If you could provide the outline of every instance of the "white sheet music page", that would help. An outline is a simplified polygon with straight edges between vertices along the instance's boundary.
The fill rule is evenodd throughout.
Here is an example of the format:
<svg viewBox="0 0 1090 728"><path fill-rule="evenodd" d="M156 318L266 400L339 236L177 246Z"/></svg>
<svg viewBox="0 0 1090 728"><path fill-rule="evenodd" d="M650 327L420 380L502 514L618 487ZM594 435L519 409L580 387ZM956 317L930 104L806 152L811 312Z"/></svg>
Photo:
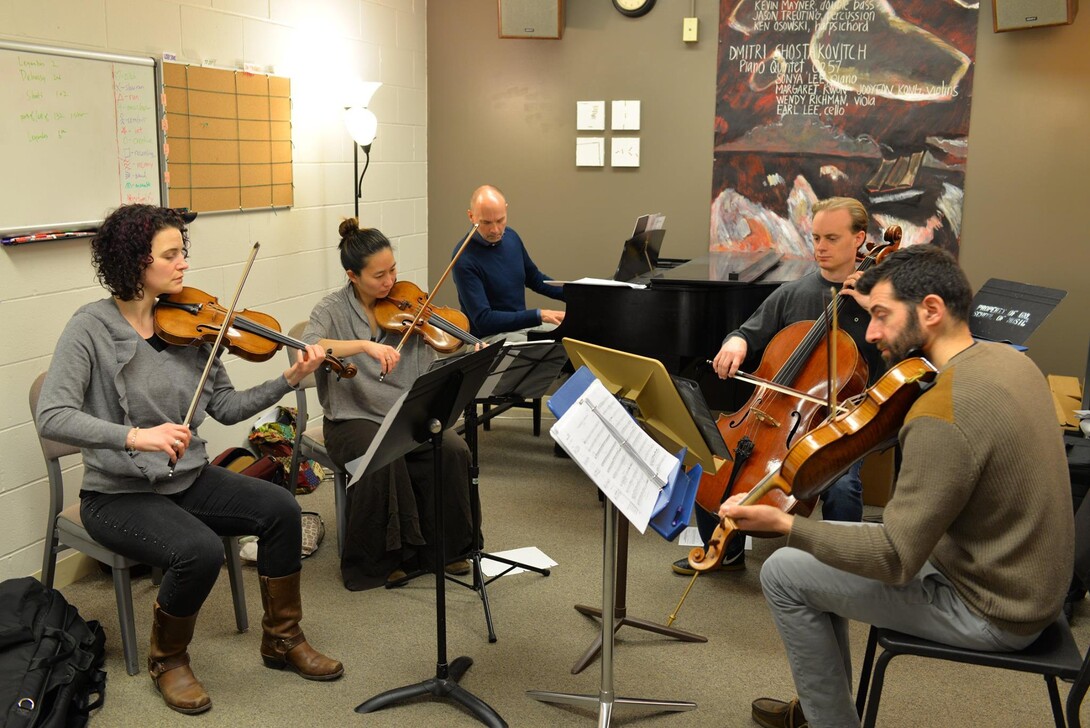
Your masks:
<svg viewBox="0 0 1090 728"><path fill-rule="evenodd" d="M677 460L649 436L596 378L549 431L552 436L637 529L642 533L646 530L661 488L665 485Z"/></svg>

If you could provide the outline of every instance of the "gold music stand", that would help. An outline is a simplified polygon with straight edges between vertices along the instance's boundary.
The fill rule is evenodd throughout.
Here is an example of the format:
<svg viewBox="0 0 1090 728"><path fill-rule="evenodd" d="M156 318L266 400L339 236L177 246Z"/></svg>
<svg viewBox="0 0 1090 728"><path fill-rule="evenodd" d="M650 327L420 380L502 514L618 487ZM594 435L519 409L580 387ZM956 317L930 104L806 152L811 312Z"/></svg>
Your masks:
<svg viewBox="0 0 1090 728"><path fill-rule="evenodd" d="M669 375L659 361L571 339L564 339L564 344L574 367L586 366L611 394L623 403L651 436L667 450L676 451L687 447L685 465L690 466L699 463L712 472L719 465ZM575 604L575 609L585 615L596 617L612 613L614 622L610 626L603 618L601 633L572 670L573 674L581 671L601 652L603 658L600 690L597 696L538 691L528 691L530 696L541 701L578 705L595 704L599 705L599 727L609 726L613 703L674 711L690 710L696 707L694 703L681 701L661 701L615 697L613 689L613 658L614 636L621 626L627 625L689 642L707 642L706 637L627 615L626 602L628 520L619 513L610 499L606 497L603 543L603 596L601 609Z"/></svg>

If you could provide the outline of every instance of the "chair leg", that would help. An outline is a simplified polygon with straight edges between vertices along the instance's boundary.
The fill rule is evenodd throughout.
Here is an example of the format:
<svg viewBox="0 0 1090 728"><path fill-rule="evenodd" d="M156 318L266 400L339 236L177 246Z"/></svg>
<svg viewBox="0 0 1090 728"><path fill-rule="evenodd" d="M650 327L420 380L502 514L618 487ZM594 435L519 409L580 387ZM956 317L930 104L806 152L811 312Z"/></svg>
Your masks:
<svg viewBox="0 0 1090 728"><path fill-rule="evenodd" d="M44 550L43 564L41 574L41 583L47 588L53 588L55 577L57 554L59 545L56 532L55 520L51 522L46 534Z"/></svg>
<svg viewBox="0 0 1090 728"><path fill-rule="evenodd" d="M491 408L489 404L483 402L482 407L481 420L483 427L483 431L490 431L490 421L487 416Z"/></svg>
<svg viewBox="0 0 1090 728"><path fill-rule="evenodd" d="M863 723L863 728L874 728L876 721L884 679L884 675L888 662L893 658L894 654L884 650L876 660L870 690L870 694Z"/></svg>
<svg viewBox="0 0 1090 728"><path fill-rule="evenodd" d="M335 512L337 532L338 557L343 557L346 539L347 513L346 493L348 480L347 474L335 468L334 475L334 482Z"/></svg>
<svg viewBox="0 0 1090 728"><path fill-rule="evenodd" d="M1090 683L1090 665L1084 660L1083 666L1069 691L1066 702L1067 724L1068 728L1081 728L1080 711L1082 703Z"/></svg>
<svg viewBox="0 0 1090 728"><path fill-rule="evenodd" d="M876 628L872 626L869 632L867 645L863 661L857 690L856 705L858 716L862 719L866 702L877 643L877 633Z"/></svg>
<svg viewBox="0 0 1090 728"><path fill-rule="evenodd" d="M1066 728L1063 712L1056 681L1055 676L1049 675L1043 675L1049 695L1050 703L1052 710L1056 728Z"/></svg>
<svg viewBox="0 0 1090 728"><path fill-rule="evenodd" d="M131 587L131 577L129 568L116 568L112 570L124 659L127 673L134 676L139 672L137 643Z"/></svg>
<svg viewBox="0 0 1090 728"><path fill-rule="evenodd" d="M532 402L533 424L533 433L535 437L540 436L541 430L541 425L542 403L541 398L535 398Z"/></svg>
<svg viewBox="0 0 1090 728"><path fill-rule="evenodd" d="M248 631L248 618L243 580L242 565L239 553L239 543L237 537L228 537L223 539L234 608L237 629L240 634Z"/></svg>

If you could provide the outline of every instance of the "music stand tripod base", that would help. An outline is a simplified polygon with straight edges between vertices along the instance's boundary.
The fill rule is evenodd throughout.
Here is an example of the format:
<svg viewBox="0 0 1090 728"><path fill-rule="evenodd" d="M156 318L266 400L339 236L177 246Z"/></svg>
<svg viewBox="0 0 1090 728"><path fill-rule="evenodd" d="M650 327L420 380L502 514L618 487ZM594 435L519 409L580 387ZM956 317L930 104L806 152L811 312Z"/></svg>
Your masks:
<svg viewBox="0 0 1090 728"><path fill-rule="evenodd" d="M616 586L612 612L614 616L614 634L625 625L687 642L708 642L707 637L694 633L663 625L647 620L628 616L626 602L628 535L629 523L623 516L618 516L619 526L617 538L617 551ZM602 649L602 637L600 633L583 655L576 661L571 670L571 674L578 674L594 661ZM604 610L594 607L578 604L573 607L582 614L592 617L601 618Z"/></svg>
<svg viewBox="0 0 1090 728"><path fill-rule="evenodd" d="M600 688L598 696L535 690L527 691L528 696L540 701L584 707L598 706L598 728L608 728L614 705L632 706L652 710L671 712L689 711L697 708L696 703L688 701L673 701L615 697L613 681L613 630L603 620L601 631L602 654ZM603 613L612 613L614 609L617 552L617 511L613 503L607 497L605 504L603 539Z"/></svg>
<svg viewBox="0 0 1090 728"><path fill-rule="evenodd" d="M486 589L487 585L504 576L516 568L534 572L543 576L549 576L551 572L548 568L541 568L485 552L478 547L466 556L472 563L473 580L471 584L454 578L451 581L477 592L481 600L485 617L489 643L495 643L497 639ZM479 467L477 430L479 423L477 411L478 399L468 404L464 412L465 430L464 436L470 451L470 482L474 499L479 502ZM488 558L494 561L506 564L508 568L489 578L485 579L481 566L481 558ZM475 508L473 512L474 533L480 534L480 514Z"/></svg>

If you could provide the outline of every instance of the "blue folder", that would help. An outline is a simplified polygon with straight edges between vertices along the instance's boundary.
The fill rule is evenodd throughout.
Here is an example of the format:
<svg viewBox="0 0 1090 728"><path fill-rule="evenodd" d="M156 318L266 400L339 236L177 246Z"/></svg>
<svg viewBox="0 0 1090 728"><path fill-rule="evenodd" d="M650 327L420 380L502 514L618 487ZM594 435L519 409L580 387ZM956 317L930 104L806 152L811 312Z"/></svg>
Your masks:
<svg viewBox="0 0 1090 728"><path fill-rule="evenodd" d="M686 472L682 464L687 451L684 447L677 455L677 461L666 484L661 490L652 514L649 525L667 541L673 541L687 526L691 518L702 469L699 463ZM548 399L547 406L558 419L563 415L595 379L594 374L583 365Z"/></svg>

